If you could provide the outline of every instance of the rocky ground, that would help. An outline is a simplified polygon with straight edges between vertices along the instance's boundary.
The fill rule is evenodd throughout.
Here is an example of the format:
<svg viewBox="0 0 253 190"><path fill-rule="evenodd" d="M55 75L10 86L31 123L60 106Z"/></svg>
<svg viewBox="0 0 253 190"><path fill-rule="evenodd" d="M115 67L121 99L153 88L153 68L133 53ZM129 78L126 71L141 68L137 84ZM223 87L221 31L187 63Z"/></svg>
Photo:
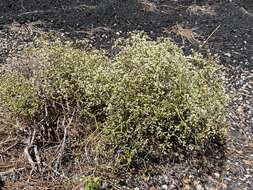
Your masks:
<svg viewBox="0 0 253 190"><path fill-rule="evenodd" d="M184 49L186 53L196 50L204 53L209 52L220 55L220 64L224 65L227 74L226 87L231 97L229 108L229 115L227 119L230 126L226 147L208 147L199 160L195 154L182 162L169 163L162 167L159 174L144 177L128 176L119 184L112 186L116 189L148 189L152 190L161 189L199 189L253 189L253 2L249 0L216 0L196 1L196 4L189 0L145 0L141 1L129 0L116 1L112 0L105 1L101 0L78 0L51 1L47 0L41 1L37 0L17 1L12 0L0 3L0 64L8 63L8 58L16 55L31 42L36 35L50 32L56 35L68 37L72 40L86 38L96 47L109 49L116 38L127 35L127 33L136 30L144 30L153 38L164 36L170 37ZM15 144L13 139L9 139L7 148L0 144L1 151L0 160L0 175L5 181L6 189L48 189L42 183L35 183L46 179L33 178L29 180L25 178L11 178L9 174L13 173L20 173L18 163L12 163L12 159L22 158L22 154L18 156L23 145ZM60 189L63 187L55 182L54 189Z"/></svg>

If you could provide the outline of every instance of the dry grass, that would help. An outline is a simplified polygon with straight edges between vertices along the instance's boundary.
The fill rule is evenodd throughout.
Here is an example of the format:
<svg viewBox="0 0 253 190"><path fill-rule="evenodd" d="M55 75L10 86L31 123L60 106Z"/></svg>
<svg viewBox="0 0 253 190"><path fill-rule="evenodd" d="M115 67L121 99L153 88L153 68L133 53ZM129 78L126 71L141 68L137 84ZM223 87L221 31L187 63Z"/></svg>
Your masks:
<svg viewBox="0 0 253 190"><path fill-rule="evenodd" d="M201 44L201 40L204 38L193 30L196 30L193 28L186 27L181 24L177 24L169 28L165 28L164 31L165 32L174 33L182 38L183 42L185 41L183 40L188 40L190 42L194 44Z"/></svg>
<svg viewBox="0 0 253 190"><path fill-rule="evenodd" d="M147 0L143 0L141 3L142 7L142 10L146 12L154 12L158 10L158 9L157 5L153 2L151 2Z"/></svg>
<svg viewBox="0 0 253 190"><path fill-rule="evenodd" d="M216 14L214 7L208 6L204 6L192 5L188 7L186 11L191 15L195 15L204 14L212 16L215 16Z"/></svg>

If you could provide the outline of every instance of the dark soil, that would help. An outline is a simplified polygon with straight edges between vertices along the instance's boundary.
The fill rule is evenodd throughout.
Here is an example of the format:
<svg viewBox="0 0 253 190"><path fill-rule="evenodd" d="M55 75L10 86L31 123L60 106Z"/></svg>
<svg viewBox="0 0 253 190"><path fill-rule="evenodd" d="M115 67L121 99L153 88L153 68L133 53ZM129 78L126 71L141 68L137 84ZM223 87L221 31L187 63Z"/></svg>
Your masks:
<svg viewBox="0 0 253 190"><path fill-rule="evenodd" d="M1 0L0 5L0 64L8 63L8 58L16 55L33 40L34 36L51 31L56 35L68 38L72 40L88 38L90 42L98 48L110 49L114 41L119 37L126 36L129 31L144 30L154 39L160 36L169 36L184 49L186 53L196 50L205 53L209 52L220 55L220 64L225 66L227 77L226 84L227 92L231 94L232 99L229 108L229 115L227 119L230 126L226 146L222 147L214 143L202 153L193 154L183 161L171 162L161 166L155 175L133 176L122 177L122 183L113 178L104 180L103 186L110 186L114 189L189 189L253 189L253 0L197 0L195 4L190 0L147 0L143 1L131 0L24 0ZM27 165L21 166L24 145L10 139L4 143L0 143L0 190L3 182L7 189L62 189L67 187L62 181L62 177L55 178L46 176L34 175L24 175ZM75 173L77 178L85 174L76 172L80 171L74 163L69 162L64 171L70 176Z"/></svg>

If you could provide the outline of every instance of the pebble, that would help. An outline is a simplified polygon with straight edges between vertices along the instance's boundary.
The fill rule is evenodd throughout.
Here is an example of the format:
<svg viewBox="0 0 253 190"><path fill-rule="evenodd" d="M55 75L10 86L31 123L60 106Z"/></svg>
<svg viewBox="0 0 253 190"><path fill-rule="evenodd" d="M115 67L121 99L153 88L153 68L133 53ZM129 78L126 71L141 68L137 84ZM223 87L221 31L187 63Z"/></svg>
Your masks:
<svg viewBox="0 0 253 190"><path fill-rule="evenodd" d="M225 56L230 57L231 57L231 53L224 53Z"/></svg>
<svg viewBox="0 0 253 190"><path fill-rule="evenodd" d="M163 176L165 183L169 183L169 179L168 176L164 175Z"/></svg>
<svg viewBox="0 0 253 190"><path fill-rule="evenodd" d="M203 190L203 187L199 184L197 185L196 186L196 190Z"/></svg>
<svg viewBox="0 0 253 190"><path fill-rule="evenodd" d="M249 178L253 176L247 174L246 176L245 174L245 178Z"/></svg>
<svg viewBox="0 0 253 190"><path fill-rule="evenodd" d="M168 190L168 186L166 185L162 185L162 190Z"/></svg>
<svg viewBox="0 0 253 190"><path fill-rule="evenodd" d="M217 178L221 177L220 176L220 174L218 173L214 173L214 177Z"/></svg>

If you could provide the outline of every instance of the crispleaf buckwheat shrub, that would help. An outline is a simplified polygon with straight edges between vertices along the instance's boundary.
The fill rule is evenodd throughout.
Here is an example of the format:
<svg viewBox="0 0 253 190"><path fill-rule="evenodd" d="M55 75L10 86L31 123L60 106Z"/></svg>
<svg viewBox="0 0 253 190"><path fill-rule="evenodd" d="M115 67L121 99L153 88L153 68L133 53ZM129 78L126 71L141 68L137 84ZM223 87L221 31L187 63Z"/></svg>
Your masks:
<svg viewBox="0 0 253 190"><path fill-rule="evenodd" d="M158 156L166 155L171 149L184 148L191 150L198 149L203 146L205 142L214 137L223 135L225 129L224 120L227 97L224 92L223 85L221 79L220 66L218 66L213 58L205 59L198 55L185 56L180 48L178 47L168 39L162 38L157 41L152 41L142 34L137 34L126 40L119 40L117 46L121 51L113 60L113 64L114 76L119 80L114 80L112 96L108 101L108 116L104 130L111 144L119 162L129 164L136 160L147 160L154 156Z"/></svg>
<svg viewBox="0 0 253 190"><path fill-rule="evenodd" d="M27 118L32 122L32 127L41 126L36 132L49 128L53 135L62 130L57 130L66 126L74 116L77 121L71 123L72 127L83 125L82 129L86 130L86 126L94 125L92 129L88 131L95 135L100 134L95 138L93 148L99 151L100 155L108 156L120 164L130 164L136 161L145 162L154 157L166 156L170 152L178 149L195 150L201 148L209 140L216 137L222 137L226 129L224 124L225 110L227 99L223 88L221 68L212 57L205 59L200 55L196 54L189 56L185 56L179 47L172 43L169 39L163 38L153 41L142 34L134 34L128 39L118 41L115 48L120 49L119 53L112 58L108 58L105 53L92 48L84 49L77 48L74 44L66 42L41 40L35 43L34 47L27 50L26 55L28 60L24 66L21 63L20 68L2 69L0 79L0 109L8 112L14 117L14 124L16 118ZM100 132L92 133L95 128ZM54 136L60 138L63 134ZM78 133L76 139L81 138ZM103 147L107 148L104 153Z"/></svg>

